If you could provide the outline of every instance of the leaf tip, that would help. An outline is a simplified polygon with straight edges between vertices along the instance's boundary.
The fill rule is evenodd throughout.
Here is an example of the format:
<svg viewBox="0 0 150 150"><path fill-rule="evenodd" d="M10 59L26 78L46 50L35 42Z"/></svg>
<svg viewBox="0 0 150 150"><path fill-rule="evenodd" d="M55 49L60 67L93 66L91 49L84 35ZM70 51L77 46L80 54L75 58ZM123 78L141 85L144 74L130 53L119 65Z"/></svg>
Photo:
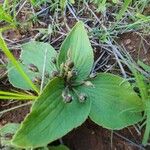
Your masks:
<svg viewBox="0 0 150 150"><path fill-rule="evenodd" d="M76 24L76 26L83 27L84 27L84 23L82 21L78 21Z"/></svg>

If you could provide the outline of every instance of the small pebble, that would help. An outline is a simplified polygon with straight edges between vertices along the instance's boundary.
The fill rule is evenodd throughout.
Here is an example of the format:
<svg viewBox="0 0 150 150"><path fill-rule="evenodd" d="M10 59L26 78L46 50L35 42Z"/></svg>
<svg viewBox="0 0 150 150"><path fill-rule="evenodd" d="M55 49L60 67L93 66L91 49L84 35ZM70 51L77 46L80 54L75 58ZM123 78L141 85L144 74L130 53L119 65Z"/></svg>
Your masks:
<svg viewBox="0 0 150 150"><path fill-rule="evenodd" d="M7 121L6 120L2 120L2 123L3 125L7 123Z"/></svg>
<svg viewBox="0 0 150 150"><path fill-rule="evenodd" d="M134 47L130 45L127 47L129 50L133 50Z"/></svg>
<svg viewBox="0 0 150 150"><path fill-rule="evenodd" d="M127 41L126 39L124 44L127 45L131 43L131 39L127 39Z"/></svg>

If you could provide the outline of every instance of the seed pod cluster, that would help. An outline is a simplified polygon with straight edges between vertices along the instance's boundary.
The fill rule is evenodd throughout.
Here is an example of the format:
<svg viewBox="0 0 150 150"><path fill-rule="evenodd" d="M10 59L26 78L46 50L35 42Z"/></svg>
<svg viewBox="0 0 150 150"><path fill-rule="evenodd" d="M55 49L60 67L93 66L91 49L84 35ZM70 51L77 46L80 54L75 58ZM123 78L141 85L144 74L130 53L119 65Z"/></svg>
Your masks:
<svg viewBox="0 0 150 150"><path fill-rule="evenodd" d="M73 69L74 65L74 64L71 60L67 59L69 60L65 60L67 61L65 62L63 67L64 67L65 74L66 72L67 74L69 70L70 71Z"/></svg>
<svg viewBox="0 0 150 150"><path fill-rule="evenodd" d="M77 75L77 73L76 69L72 69L71 71L68 71L67 76L67 81L68 83L71 79L75 79Z"/></svg>
<svg viewBox="0 0 150 150"><path fill-rule="evenodd" d="M68 82L72 81L70 80L76 77L77 75L77 71L74 67L74 62L69 59L67 60L66 61L66 62L61 64L60 67L60 76L64 78L67 82Z"/></svg>
<svg viewBox="0 0 150 150"><path fill-rule="evenodd" d="M64 77L65 71L64 67L65 69L65 66L63 62L60 66L60 76L63 77Z"/></svg>

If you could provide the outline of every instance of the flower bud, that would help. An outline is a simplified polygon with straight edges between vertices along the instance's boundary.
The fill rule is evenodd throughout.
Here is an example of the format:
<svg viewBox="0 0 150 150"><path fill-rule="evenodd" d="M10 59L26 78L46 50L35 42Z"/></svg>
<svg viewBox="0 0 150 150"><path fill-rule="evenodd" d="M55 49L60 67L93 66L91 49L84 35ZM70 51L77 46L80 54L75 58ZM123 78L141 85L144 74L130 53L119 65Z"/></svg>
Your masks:
<svg viewBox="0 0 150 150"><path fill-rule="evenodd" d="M78 75L78 73L76 69L74 69L70 72L72 72L72 76L74 77Z"/></svg>
<svg viewBox="0 0 150 150"><path fill-rule="evenodd" d="M84 85L90 87L94 87L93 83L90 81L86 81L85 80Z"/></svg>
<svg viewBox="0 0 150 150"><path fill-rule="evenodd" d="M56 58L54 57L52 57L51 60L53 64L56 64Z"/></svg>
<svg viewBox="0 0 150 150"><path fill-rule="evenodd" d="M69 94L65 96L64 97L63 101L66 103L68 103L72 102L72 96Z"/></svg>
<svg viewBox="0 0 150 150"><path fill-rule="evenodd" d="M77 71L74 69L70 70L72 71L68 71L67 76L67 81L70 81L70 79L75 79L77 75Z"/></svg>
<svg viewBox="0 0 150 150"><path fill-rule="evenodd" d="M68 92L66 89L64 91L63 89L62 95L63 99L67 96Z"/></svg>
<svg viewBox="0 0 150 150"><path fill-rule="evenodd" d="M63 77L65 73L65 72L64 68L65 66L63 62L60 66L60 76Z"/></svg>
<svg viewBox="0 0 150 150"><path fill-rule="evenodd" d="M33 83L37 84L41 84L41 78L40 77L36 77L33 79Z"/></svg>
<svg viewBox="0 0 150 150"><path fill-rule="evenodd" d="M74 63L72 61L69 60L66 62L66 66L71 69L74 67Z"/></svg>
<svg viewBox="0 0 150 150"><path fill-rule="evenodd" d="M79 95L79 100L82 104L83 103L85 102L87 98L86 94L82 93Z"/></svg>
<svg viewBox="0 0 150 150"><path fill-rule="evenodd" d="M90 76L90 78L94 78L98 75L95 73L91 73Z"/></svg>
<svg viewBox="0 0 150 150"><path fill-rule="evenodd" d="M34 72L39 72L38 68L33 64L29 64L28 69Z"/></svg>
<svg viewBox="0 0 150 150"><path fill-rule="evenodd" d="M72 76L72 71L68 71L67 76L68 79L72 78L73 74Z"/></svg>
<svg viewBox="0 0 150 150"><path fill-rule="evenodd" d="M50 77L49 73L45 73L45 77L48 78Z"/></svg>
<svg viewBox="0 0 150 150"><path fill-rule="evenodd" d="M56 77L59 76L59 72L57 71L53 71L52 73L52 77Z"/></svg>

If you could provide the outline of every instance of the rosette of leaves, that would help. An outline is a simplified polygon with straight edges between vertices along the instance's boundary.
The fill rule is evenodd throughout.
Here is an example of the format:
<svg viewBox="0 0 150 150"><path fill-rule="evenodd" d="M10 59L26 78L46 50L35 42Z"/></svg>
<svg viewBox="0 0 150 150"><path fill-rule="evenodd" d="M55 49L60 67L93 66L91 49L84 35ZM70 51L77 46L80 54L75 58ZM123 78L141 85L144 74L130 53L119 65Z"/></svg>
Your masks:
<svg viewBox="0 0 150 150"><path fill-rule="evenodd" d="M53 65L55 65L55 70L52 69L53 79L51 79L42 92L36 100L31 109L31 111L22 123L21 126L13 138L12 143L14 145L23 148L32 148L39 147L43 146L60 138L75 128L81 125L88 117L94 122L99 125L112 130L117 130L134 124L140 121L142 117L141 111L143 110L143 105L140 98L137 95L132 88L129 82L118 76L108 73L98 73L96 77L91 77L91 72L94 60L93 57L93 51L87 35L87 33L82 22L78 22L73 28L60 47L60 51L58 56L54 62L53 60ZM43 44L44 48L45 43L40 43L36 42L36 46L30 42L26 48L22 51L34 51L34 49L43 51L43 48L38 46ZM38 60L42 58L36 58L36 51L35 55L31 55L30 59ZM51 63L46 66L47 70L51 68ZM48 56L48 61L51 62L51 60ZM48 50L51 51L52 50L49 46ZM26 64L24 59L25 66Z"/></svg>

